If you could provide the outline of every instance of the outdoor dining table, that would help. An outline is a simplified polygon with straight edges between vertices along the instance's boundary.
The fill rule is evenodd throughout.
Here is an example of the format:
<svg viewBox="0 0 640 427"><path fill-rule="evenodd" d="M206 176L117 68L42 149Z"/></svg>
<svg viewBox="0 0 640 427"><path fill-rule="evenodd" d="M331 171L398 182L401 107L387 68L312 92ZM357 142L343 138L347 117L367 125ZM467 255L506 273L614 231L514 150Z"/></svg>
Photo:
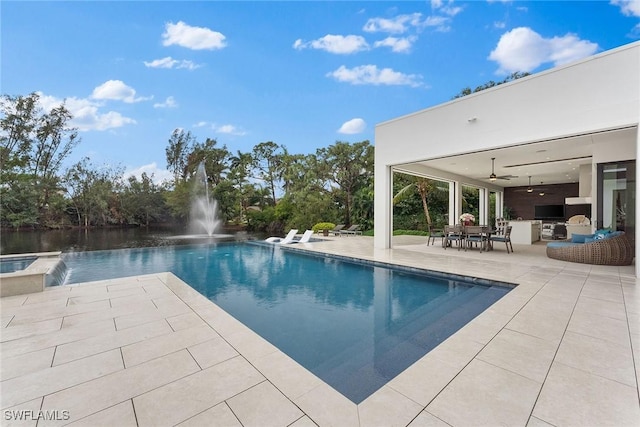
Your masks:
<svg viewBox="0 0 640 427"><path fill-rule="evenodd" d="M499 231L489 226L481 226L457 225L455 226L449 226L445 228L445 236L443 240L443 248L451 247L454 240L457 244L459 250L461 247L465 247L465 251L471 247L471 243L480 243L480 252L493 250L493 245L490 237Z"/></svg>

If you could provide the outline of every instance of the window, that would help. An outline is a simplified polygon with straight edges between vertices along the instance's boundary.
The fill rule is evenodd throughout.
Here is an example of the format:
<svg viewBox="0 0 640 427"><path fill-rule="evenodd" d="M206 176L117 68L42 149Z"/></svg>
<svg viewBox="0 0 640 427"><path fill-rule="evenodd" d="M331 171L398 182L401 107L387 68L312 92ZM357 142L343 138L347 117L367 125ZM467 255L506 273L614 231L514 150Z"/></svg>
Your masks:
<svg viewBox="0 0 640 427"><path fill-rule="evenodd" d="M598 192L597 213L597 227L625 231L630 239L634 242L635 232L635 206L636 180L635 161L624 161L614 163L598 164L597 169Z"/></svg>

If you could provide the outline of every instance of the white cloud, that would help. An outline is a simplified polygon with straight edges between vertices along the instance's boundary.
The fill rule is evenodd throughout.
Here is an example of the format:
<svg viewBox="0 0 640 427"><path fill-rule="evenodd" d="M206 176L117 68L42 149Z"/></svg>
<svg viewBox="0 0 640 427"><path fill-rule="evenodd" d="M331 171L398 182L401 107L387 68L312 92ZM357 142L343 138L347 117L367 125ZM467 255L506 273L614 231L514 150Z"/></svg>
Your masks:
<svg viewBox="0 0 640 427"><path fill-rule="evenodd" d="M436 27L437 30L442 32L447 31L451 28L448 24L451 20L450 18L441 16L429 16L425 21L424 25L427 27Z"/></svg>
<svg viewBox="0 0 640 427"><path fill-rule="evenodd" d="M611 4L615 6L619 6L622 13L626 16L631 16L640 17L640 0L611 0Z"/></svg>
<svg viewBox="0 0 640 427"><path fill-rule="evenodd" d="M451 28L448 25L451 20L451 16L454 16L463 10L460 8L448 8L440 6L433 8L449 16L444 16L434 15L423 18L421 13L415 13L408 15L399 15L393 18L371 18L364 25L363 30L367 32L384 32L392 34L402 34L411 30L420 31L428 27L435 27L437 31L447 31Z"/></svg>
<svg viewBox="0 0 640 427"><path fill-rule="evenodd" d="M357 134L362 132L366 129L366 124L364 120L360 118L354 118L342 124L338 132L342 134Z"/></svg>
<svg viewBox="0 0 640 427"><path fill-rule="evenodd" d="M385 32L395 34L401 34L409 30L409 26L420 27L424 24L421 21L422 14L418 13L414 13L409 15L399 15L393 18L370 18L364 25L363 30L367 32Z"/></svg>
<svg viewBox="0 0 640 427"><path fill-rule="evenodd" d="M343 65L336 70L325 75L331 77L340 82L350 83L356 85L361 85L365 84L374 85L406 85L414 87L422 86L421 80L421 76L412 74L409 75L397 72L389 68L379 69L374 65L365 65L359 66L349 69Z"/></svg>
<svg viewBox="0 0 640 427"><path fill-rule="evenodd" d="M93 130L102 131L122 127L128 124L136 124L137 122L133 119L123 116L120 112L110 111L102 114L97 111L97 109L91 108L75 114L72 122L79 130L86 131Z"/></svg>
<svg viewBox="0 0 640 427"><path fill-rule="evenodd" d="M226 47L225 41L226 37L221 33L202 27L193 27L181 21L176 24L168 23L165 26L165 31L162 35L164 46L176 45L195 50L214 50Z"/></svg>
<svg viewBox="0 0 640 427"><path fill-rule="evenodd" d="M388 37L383 40L375 42L373 47L390 47L393 52L401 53L405 53L410 51L417 37L411 36L412 37L400 38L392 37Z"/></svg>
<svg viewBox="0 0 640 427"><path fill-rule="evenodd" d="M226 125L213 125L214 132L215 131L219 133L240 136L246 135L246 132L240 129L233 125L229 124L224 124Z"/></svg>
<svg viewBox="0 0 640 427"><path fill-rule="evenodd" d="M352 35L345 36L328 34L328 35L309 42L305 42L300 39L295 41L293 47L299 50L307 48L310 48L322 50L336 54L349 54L370 49L366 41L362 36Z"/></svg>
<svg viewBox="0 0 640 427"><path fill-rule="evenodd" d="M207 127L217 133L238 136L243 136L247 134L247 132L238 127L234 125L230 124L219 125L215 123L205 121L201 121L193 125L196 127Z"/></svg>
<svg viewBox="0 0 640 427"><path fill-rule="evenodd" d="M463 7L459 6L454 6L454 0L448 0L446 3L442 1L432 1L431 3L432 9L434 9L449 16L455 16L463 11Z"/></svg>
<svg viewBox="0 0 640 427"><path fill-rule="evenodd" d="M115 100L122 101L126 103L134 103L152 99L152 97L140 97L136 98L136 91L132 88L128 86L123 82L119 80L110 80L95 88L91 96L93 99L104 100Z"/></svg>
<svg viewBox="0 0 640 427"><path fill-rule="evenodd" d="M175 101L174 97L169 95L163 103L156 103L152 106L155 108L176 108L178 105Z"/></svg>
<svg viewBox="0 0 640 427"><path fill-rule="evenodd" d="M173 177L172 173L165 169L160 169L154 161L153 163L145 165L129 170L124 173L124 178L126 179L131 176L136 176L140 180L143 173L146 173L150 177L155 184L161 184L166 181L171 181Z"/></svg>
<svg viewBox="0 0 640 427"><path fill-rule="evenodd" d="M568 34L562 37L544 38L539 34L527 27L518 27L502 35L496 47L489 55L489 59L497 62L499 66L497 74L506 74L519 71L524 72L530 72L544 63L551 62L556 66L571 62L594 54L599 48L597 44L586 40L580 40L575 34Z"/></svg>
<svg viewBox="0 0 640 427"><path fill-rule="evenodd" d="M88 99L83 99L72 97L64 100L51 96L38 93L40 96L40 104L45 111L50 111L51 109L60 105L64 102L66 107L72 115L72 119L69 124L81 131L89 131L93 130L102 131L121 127L130 124L136 124L135 120L124 116L118 112L112 111L104 112L100 112L101 105Z"/></svg>
<svg viewBox="0 0 640 427"><path fill-rule="evenodd" d="M173 69L171 68L192 70L202 67L196 64L192 61L186 60L177 60L170 57L164 57L166 58L157 59L149 62L147 61L143 61L146 67L153 68L160 68Z"/></svg>

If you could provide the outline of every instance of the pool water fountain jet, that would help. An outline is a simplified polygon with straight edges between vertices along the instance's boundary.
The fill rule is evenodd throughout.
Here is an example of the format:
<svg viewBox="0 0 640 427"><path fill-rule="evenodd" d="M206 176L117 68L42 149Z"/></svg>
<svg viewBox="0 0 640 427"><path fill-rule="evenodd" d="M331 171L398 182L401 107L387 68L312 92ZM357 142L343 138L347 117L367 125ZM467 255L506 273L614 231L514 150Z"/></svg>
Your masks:
<svg viewBox="0 0 640 427"><path fill-rule="evenodd" d="M190 228L195 231L204 233L211 238L222 221L217 218L217 201L210 196L209 191L209 185L204 163L200 162L196 172L194 186L194 199L191 208L191 215Z"/></svg>
<svg viewBox="0 0 640 427"><path fill-rule="evenodd" d="M194 179L193 192L188 230L193 234L177 236L172 237L181 239L188 238L227 238L234 236L230 234L220 234L216 232L223 221L218 218L218 205L216 200L209 194L209 183L205 168L204 162L201 162L198 167Z"/></svg>

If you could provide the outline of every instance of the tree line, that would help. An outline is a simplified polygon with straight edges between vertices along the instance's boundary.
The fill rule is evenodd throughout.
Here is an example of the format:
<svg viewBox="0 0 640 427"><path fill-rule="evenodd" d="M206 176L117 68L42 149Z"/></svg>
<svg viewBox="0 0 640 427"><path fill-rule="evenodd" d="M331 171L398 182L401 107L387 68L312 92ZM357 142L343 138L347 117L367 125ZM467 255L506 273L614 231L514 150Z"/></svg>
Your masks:
<svg viewBox="0 0 640 427"><path fill-rule="evenodd" d="M287 228L309 229L318 222L357 223L368 229L373 227L373 176L374 148L367 140L353 143L338 141L311 154L295 154L273 141L259 142L250 152L232 151L211 137L199 142L190 131L175 129L169 137L165 150L167 167L173 178L160 184L147 174L125 177L122 166L94 165L90 158L85 158L66 168L63 163L81 142L77 129L70 126L72 115L63 103L47 112L40 107L38 93L24 96L3 95L0 101L0 226L13 229L28 228L40 229L74 227L143 226L164 224L179 225L188 222L195 173L200 163L204 164L212 195L217 199L221 218L228 225L236 225L259 231L280 232Z"/></svg>
<svg viewBox="0 0 640 427"><path fill-rule="evenodd" d="M227 225L237 225L253 230L279 233L288 228L307 229L320 222L359 224L369 231L373 226L373 184L374 148L367 140L354 143L340 141L307 155L290 153L284 146L271 141L257 143L250 152L232 151L211 137L199 142L189 131L175 129L169 137L165 151L167 167L173 178L160 184L147 174L126 177L121 166L95 165L86 157L63 170L64 162L81 141L77 129L70 126L73 117L64 103L45 112L40 105L38 93L24 96L1 95L0 100L0 227L43 229L82 227L184 225L189 220L194 175L200 163L204 163L214 196L218 201L221 217ZM446 187L437 181L395 173L394 178L394 229L425 230L448 223ZM458 98L524 77L530 73L515 72L499 82L490 81L471 90L468 86L453 97ZM477 214L478 196L476 191L463 188L463 209Z"/></svg>

